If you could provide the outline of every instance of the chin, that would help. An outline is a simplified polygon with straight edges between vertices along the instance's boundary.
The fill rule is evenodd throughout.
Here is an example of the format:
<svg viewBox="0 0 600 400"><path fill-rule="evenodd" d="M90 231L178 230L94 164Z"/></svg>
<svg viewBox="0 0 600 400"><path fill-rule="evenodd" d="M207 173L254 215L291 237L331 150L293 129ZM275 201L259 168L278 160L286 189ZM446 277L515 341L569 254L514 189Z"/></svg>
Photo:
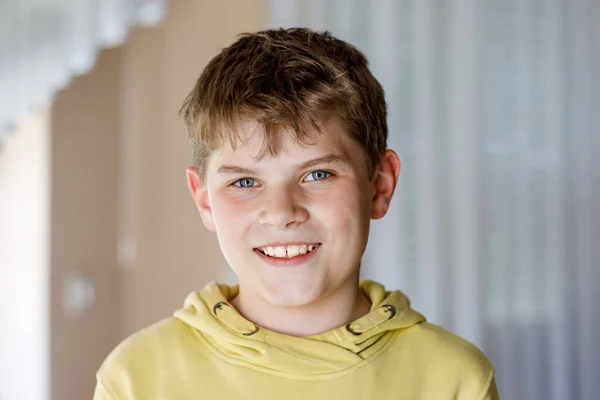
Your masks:
<svg viewBox="0 0 600 400"><path fill-rule="evenodd" d="M305 282L284 282L286 283L272 284L266 284L263 296L270 304L280 307L301 307L315 302L322 295L323 291L320 284L308 284Z"/></svg>

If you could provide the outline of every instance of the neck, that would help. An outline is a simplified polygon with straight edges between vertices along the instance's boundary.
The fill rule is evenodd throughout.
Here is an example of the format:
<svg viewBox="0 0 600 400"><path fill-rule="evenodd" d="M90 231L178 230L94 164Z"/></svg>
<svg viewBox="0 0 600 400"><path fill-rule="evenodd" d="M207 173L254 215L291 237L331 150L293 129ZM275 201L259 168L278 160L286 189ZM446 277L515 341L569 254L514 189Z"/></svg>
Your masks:
<svg viewBox="0 0 600 400"><path fill-rule="evenodd" d="M367 314L370 310L371 305L360 289L357 282L345 290L341 289L313 303L297 307L281 307L270 303L261 298L243 290L241 286L239 294L230 303L247 319L257 325L272 331L292 336L303 337L310 336L325 332L347 324Z"/></svg>

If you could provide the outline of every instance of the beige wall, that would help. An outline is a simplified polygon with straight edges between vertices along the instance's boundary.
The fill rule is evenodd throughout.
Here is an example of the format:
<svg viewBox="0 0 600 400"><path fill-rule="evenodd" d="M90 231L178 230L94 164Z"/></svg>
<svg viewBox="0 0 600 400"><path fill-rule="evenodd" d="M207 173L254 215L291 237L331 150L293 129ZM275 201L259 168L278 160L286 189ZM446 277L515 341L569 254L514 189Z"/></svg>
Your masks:
<svg viewBox="0 0 600 400"><path fill-rule="evenodd" d="M121 294L116 260L118 148L121 50L104 51L91 74L76 78L67 89L58 95L52 109L52 209L51 240L51 363L52 399L78 399L89 398L94 382L93 368L121 336ZM79 315L67 315L63 306L66 294L66 279L75 272L93 281L95 288L95 302L92 309Z"/></svg>
<svg viewBox="0 0 600 400"><path fill-rule="evenodd" d="M122 48L103 52L91 74L78 78L57 97L52 112L53 181L52 226L52 399L63 400L90 398L94 383L94 372L110 350L127 335L160 319L170 316L175 309L181 306L187 293L202 288L208 281L227 278L228 272L214 235L203 228L185 184L185 170L191 159L178 109L207 61L242 32L261 28L262 1L222 1L172 0L167 20L157 28L136 29ZM77 271L95 283L95 302L92 309L78 317L66 316L62 308L65 276Z"/></svg>

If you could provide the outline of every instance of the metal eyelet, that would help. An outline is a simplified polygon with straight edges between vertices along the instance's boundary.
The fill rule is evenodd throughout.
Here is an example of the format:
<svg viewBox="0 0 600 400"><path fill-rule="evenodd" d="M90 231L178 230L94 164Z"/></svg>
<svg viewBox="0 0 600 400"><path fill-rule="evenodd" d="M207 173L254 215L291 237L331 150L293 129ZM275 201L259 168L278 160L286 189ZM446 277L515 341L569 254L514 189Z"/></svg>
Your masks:
<svg viewBox="0 0 600 400"><path fill-rule="evenodd" d="M226 302L219 302L215 304L213 308L213 312L216 316L217 315L217 311L224 306L228 306L230 305ZM253 331L245 333L238 332L245 336L251 336L258 332L259 331L259 327L255 325L255 329Z"/></svg>
<svg viewBox="0 0 600 400"><path fill-rule="evenodd" d="M347 324L345 329L353 335L358 336L362 335L362 332L357 332L355 331L351 328L351 324Z"/></svg>
<svg viewBox="0 0 600 400"><path fill-rule="evenodd" d="M382 305L381 308L384 308L390 311L391 313L389 319L393 318L396 314L396 308L390 305L384 304L386 305Z"/></svg>
<svg viewBox="0 0 600 400"><path fill-rule="evenodd" d="M215 304L213 308L213 312L216 316L217 314L217 310L224 306L225 306L229 305L225 302L219 302Z"/></svg>
<svg viewBox="0 0 600 400"><path fill-rule="evenodd" d="M246 333L242 333L243 336L251 336L258 332L260 328L257 326L255 326L255 330L251 332Z"/></svg>

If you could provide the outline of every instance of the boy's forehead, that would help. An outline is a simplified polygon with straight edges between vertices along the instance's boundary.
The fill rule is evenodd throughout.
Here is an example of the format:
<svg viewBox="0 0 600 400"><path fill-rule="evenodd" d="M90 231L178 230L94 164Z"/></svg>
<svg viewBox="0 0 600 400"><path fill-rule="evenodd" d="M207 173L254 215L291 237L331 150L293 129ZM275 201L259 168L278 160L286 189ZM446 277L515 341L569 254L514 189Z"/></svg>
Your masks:
<svg viewBox="0 0 600 400"><path fill-rule="evenodd" d="M290 129L282 129L277 132L280 138L278 151L274 153L264 150L268 140L263 130L257 129L256 123L252 123L236 132L237 140L232 143L225 137L221 146L212 151L208 159L207 171L209 175L222 175L223 171L245 173L254 173L259 171L282 172L286 169L308 168L325 163L338 163L343 165L342 169L361 169L357 173L362 174L365 164L364 155L361 146L347 135L339 122L332 120L322 124L318 130L307 132L311 135L309 140L303 143L296 140L294 131Z"/></svg>

